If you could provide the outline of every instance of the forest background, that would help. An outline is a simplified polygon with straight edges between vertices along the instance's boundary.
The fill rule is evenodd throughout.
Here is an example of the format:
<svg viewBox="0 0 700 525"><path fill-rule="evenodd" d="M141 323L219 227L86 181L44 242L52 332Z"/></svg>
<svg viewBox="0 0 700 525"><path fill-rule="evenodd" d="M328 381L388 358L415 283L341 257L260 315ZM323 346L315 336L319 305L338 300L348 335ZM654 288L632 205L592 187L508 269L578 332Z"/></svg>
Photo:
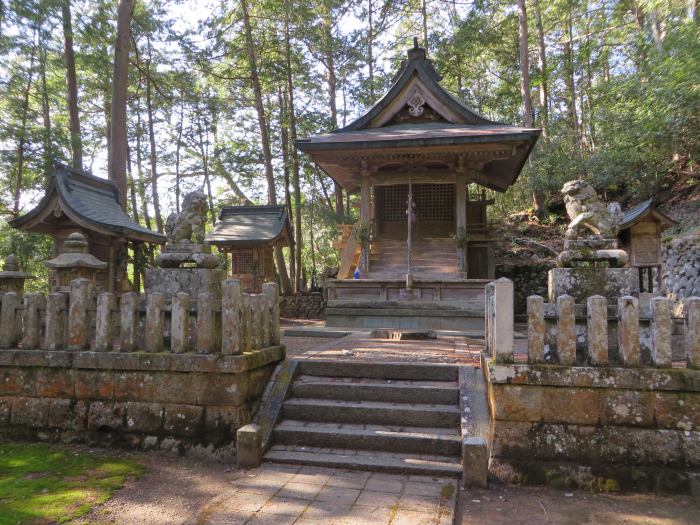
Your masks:
<svg viewBox="0 0 700 525"><path fill-rule="evenodd" d="M700 127L700 5L696 0L161 0L0 0L0 215L8 219L28 211L40 199L54 161L81 167L118 182L129 214L146 227L160 231L170 211L180 210L183 194L196 189L206 192L212 208L212 224L222 205L277 203L287 205L297 243L276 260L283 288L302 288L326 267L338 265L338 254L330 247L340 224L356 221L358 196L346 194L293 147L295 139L339 128L367 110L389 88L392 78L416 36L443 77L442 84L469 106L490 119L543 129L542 137L516 185L504 194L495 194L494 219L519 217L545 225L557 222L561 208L560 187L567 179L586 178L607 198L633 203L673 187L697 188ZM50 239L19 233L0 220L0 257L15 252L26 270L44 276L43 261L52 256ZM150 248L129 252L142 272L154 259L154 250ZM682 228L697 226L696 220L682 221Z"/></svg>

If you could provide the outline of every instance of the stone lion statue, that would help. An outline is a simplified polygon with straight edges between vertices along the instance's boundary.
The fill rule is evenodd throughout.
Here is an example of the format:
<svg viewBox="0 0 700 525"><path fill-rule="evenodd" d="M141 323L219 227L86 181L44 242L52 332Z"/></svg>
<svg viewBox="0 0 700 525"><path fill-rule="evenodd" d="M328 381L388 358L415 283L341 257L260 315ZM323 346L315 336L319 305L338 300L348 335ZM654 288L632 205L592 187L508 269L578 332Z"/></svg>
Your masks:
<svg viewBox="0 0 700 525"><path fill-rule="evenodd" d="M178 213L174 212L168 216L165 227L166 233L169 243L176 244L185 244L190 243L203 244L205 236L205 231L204 227L207 219L208 203L206 195L200 191L196 191L186 194L183 200L182 210Z"/></svg>
<svg viewBox="0 0 700 525"><path fill-rule="evenodd" d="M585 239L589 238L616 239L623 216L619 203L613 202L606 207L590 184L582 180L573 180L565 184L561 191L564 195L564 200L567 213L571 220L565 234L566 239Z"/></svg>

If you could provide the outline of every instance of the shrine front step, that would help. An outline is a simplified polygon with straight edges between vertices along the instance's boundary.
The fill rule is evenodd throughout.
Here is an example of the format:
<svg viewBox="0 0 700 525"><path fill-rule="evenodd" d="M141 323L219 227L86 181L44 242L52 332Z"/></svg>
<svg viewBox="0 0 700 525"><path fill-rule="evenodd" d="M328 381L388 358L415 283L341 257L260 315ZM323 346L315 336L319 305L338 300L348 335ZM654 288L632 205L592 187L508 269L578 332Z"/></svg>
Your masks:
<svg viewBox="0 0 700 525"><path fill-rule="evenodd" d="M486 479L485 447L477 445L486 436L477 435L485 425L464 425L475 418L488 420L485 391L477 386L478 369L444 364L428 365L409 363L343 362L324 359L293 360L292 374L279 374L288 380L286 399L280 397L279 410L264 457L264 461L408 474L454 477L462 477L469 484Z"/></svg>

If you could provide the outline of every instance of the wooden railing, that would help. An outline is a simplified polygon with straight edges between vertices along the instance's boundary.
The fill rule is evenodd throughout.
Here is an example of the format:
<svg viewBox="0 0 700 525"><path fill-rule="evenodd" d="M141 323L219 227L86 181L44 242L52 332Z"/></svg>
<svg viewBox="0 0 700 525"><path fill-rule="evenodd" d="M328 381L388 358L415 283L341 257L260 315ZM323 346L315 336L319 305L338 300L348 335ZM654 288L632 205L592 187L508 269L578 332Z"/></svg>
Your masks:
<svg viewBox="0 0 700 525"><path fill-rule="evenodd" d="M118 299L110 291L94 295L92 283L86 279L72 280L70 293L51 293L46 296L39 293L29 293L22 296L13 292L0 294L0 348L12 348L79 351L83 350L132 352L139 351L180 353L194 351L205 354L219 353L233 355L278 345L280 341L278 287L276 283L263 283L261 294L242 293L240 280L224 280L220 298L211 293L200 293L195 299L186 293L179 293L167 302L163 293L124 293Z"/></svg>
<svg viewBox="0 0 700 525"><path fill-rule="evenodd" d="M700 297L692 297L685 300L684 310L683 359L673 359L672 352L673 323L671 301L663 297L651 298L648 326L643 329L650 334L644 343L649 355L642 360L642 353L639 300L635 297L625 296L618 299L613 320L609 319L608 301L602 296L588 297L585 307L585 324L577 326L576 317L577 306L570 295L559 296L555 305L547 305L541 296L529 296L527 303L527 362L535 364L553 364L569 366L604 366L611 365L629 367L650 366L660 368L683 366L700 370ZM485 303L486 350L499 363L515 363L513 319L513 283L507 279L500 279L486 286ZM612 345L609 336L611 322L617 336ZM554 314L545 316L546 310Z"/></svg>

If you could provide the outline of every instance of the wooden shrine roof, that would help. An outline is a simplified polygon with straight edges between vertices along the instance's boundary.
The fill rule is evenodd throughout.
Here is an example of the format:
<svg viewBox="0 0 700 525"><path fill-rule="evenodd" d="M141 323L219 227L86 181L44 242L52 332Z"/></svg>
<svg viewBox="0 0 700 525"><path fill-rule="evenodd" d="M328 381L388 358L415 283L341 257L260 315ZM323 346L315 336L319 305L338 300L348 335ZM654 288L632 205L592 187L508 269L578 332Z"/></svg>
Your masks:
<svg viewBox="0 0 700 525"><path fill-rule="evenodd" d="M631 227L650 215L655 221L660 223L663 229L670 227L676 223L676 222L658 209L654 202L653 197L638 204L624 212L623 220L620 226L621 231Z"/></svg>
<svg viewBox="0 0 700 525"><path fill-rule="evenodd" d="M111 237L120 237L130 240L165 244L166 236L141 226L123 211L119 203L118 190L114 182L94 176L84 171L57 164L50 176L44 196L37 206L26 214L9 221L10 226L21 230L49 234L54 231L57 223L65 218L82 228Z"/></svg>
<svg viewBox="0 0 700 525"><path fill-rule="evenodd" d="M280 244L285 247L292 243L291 228L286 210L284 206L263 205L259 206L227 206L222 209L218 221L215 225L213 231L206 235L205 242L221 247L236 248L246 248Z"/></svg>
<svg viewBox="0 0 700 525"><path fill-rule="evenodd" d="M408 55L388 92L362 116L343 128L296 141L297 148L306 153L330 176L350 192L359 188L363 166L374 175L379 174L387 164L395 171L397 166L410 166L414 171L420 162L441 163L446 171L453 173L458 166L469 170L477 182L498 191L505 191L517 178L540 133L539 129L518 127L489 120L470 109L444 89L439 83L441 79L422 49L416 46L408 51Z"/></svg>

